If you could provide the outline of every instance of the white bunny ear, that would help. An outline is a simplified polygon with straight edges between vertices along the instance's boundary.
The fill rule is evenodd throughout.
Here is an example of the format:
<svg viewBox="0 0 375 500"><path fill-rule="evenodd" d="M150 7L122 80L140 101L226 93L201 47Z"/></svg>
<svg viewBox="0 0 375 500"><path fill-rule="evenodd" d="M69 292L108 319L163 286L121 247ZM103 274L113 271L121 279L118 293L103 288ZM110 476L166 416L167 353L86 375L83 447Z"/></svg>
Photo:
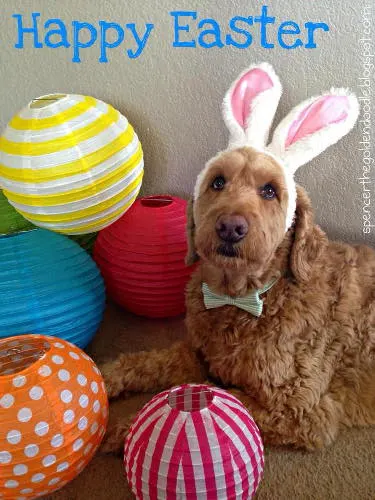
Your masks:
<svg viewBox="0 0 375 500"><path fill-rule="evenodd" d="M331 89L330 91L320 96L309 99L297 106L284 118L275 130L273 140L267 149L278 157L289 171L293 173L302 165L308 162L345 135L353 128L359 113L359 105L356 96L345 89Z"/></svg>
<svg viewBox="0 0 375 500"><path fill-rule="evenodd" d="M230 133L229 148L247 145L261 149L266 145L268 138L269 130L273 120L282 91L280 82L271 65L267 63L260 63L262 64L254 65L242 72L239 76L233 83L226 94L223 103L223 114L224 120Z"/></svg>

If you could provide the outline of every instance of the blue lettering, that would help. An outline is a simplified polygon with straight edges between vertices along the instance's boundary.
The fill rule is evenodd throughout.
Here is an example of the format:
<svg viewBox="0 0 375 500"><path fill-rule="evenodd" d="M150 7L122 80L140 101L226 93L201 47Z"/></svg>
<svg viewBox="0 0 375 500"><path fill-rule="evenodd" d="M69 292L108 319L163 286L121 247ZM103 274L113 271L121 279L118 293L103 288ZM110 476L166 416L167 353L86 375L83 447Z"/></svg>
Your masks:
<svg viewBox="0 0 375 500"><path fill-rule="evenodd" d="M85 22L74 21L72 22L73 30L73 55L72 62L81 63L80 54L80 49L87 48L91 47L95 42L97 38L97 31L93 25L89 23ZM86 42L82 42L80 39L80 34L82 30L88 30L90 34L90 39Z"/></svg>
<svg viewBox="0 0 375 500"><path fill-rule="evenodd" d="M174 38L173 47L196 47L196 43L194 39L187 41L180 41L179 35L180 31L184 31L189 32L190 28L188 24L184 25L179 25L179 17L190 17L195 20L197 17L197 11L173 11L169 14L174 17Z"/></svg>
<svg viewBox="0 0 375 500"><path fill-rule="evenodd" d="M260 17L255 17L254 19L254 23L258 21L261 25L260 29L261 35L261 46L264 48L274 48L274 44L272 43L268 43L267 38L267 24L274 24L275 22L275 17L268 17L267 14L267 6L262 6L262 12Z"/></svg>
<svg viewBox="0 0 375 500"><path fill-rule="evenodd" d="M107 53L107 49L110 48L110 49L115 48L123 42L124 38L124 31L122 27L117 23L102 21L98 21L101 28L101 34L100 55L99 62L104 63L108 62ZM117 31L117 39L111 43L107 41L107 31L111 29Z"/></svg>
<svg viewBox="0 0 375 500"><path fill-rule="evenodd" d="M254 25L253 24L253 17L251 16L246 18L239 16L234 16L230 21L229 26L231 30L245 37L245 40L242 44L233 39L230 34L226 35L226 45L232 45L237 48L244 49L249 47L252 43L252 36L249 31L246 30L237 26L237 22L241 22L246 23L250 26Z"/></svg>
<svg viewBox="0 0 375 500"><path fill-rule="evenodd" d="M66 26L61 19L50 19L44 24L44 28L47 29L53 24L57 25L59 27L56 29L51 29L46 33L44 42L47 47L52 48L57 48L62 46L67 48L71 46L69 42L68 43ZM61 40L53 42L51 39L54 35L59 36Z"/></svg>
<svg viewBox="0 0 375 500"><path fill-rule="evenodd" d="M301 39L297 38L294 43L290 45L283 41L283 35L295 35L300 34L300 29L298 24L292 21L287 21L280 24L278 32L278 40L281 47L287 49L293 49L301 46L303 43ZM289 26L294 29L288 29Z"/></svg>
<svg viewBox="0 0 375 500"><path fill-rule="evenodd" d="M213 19L204 19L199 22L198 27L199 29L203 28L205 24L211 25L211 28L206 29L202 31L199 35L198 40L199 45L204 48L208 48L217 47L222 48L224 45L221 39L220 25ZM206 42L203 38L207 36L213 36L214 39L210 42Z"/></svg>
<svg viewBox="0 0 375 500"><path fill-rule="evenodd" d="M319 29L323 29L323 31L328 32L329 30L329 26L325 23L318 23L308 22L304 24L308 31L308 42L305 46L305 48L316 48L317 46L314 40L314 34L315 30Z"/></svg>
<svg viewBox="0 0 375 500"><path fill-rule="evenodd" d="M146 31L143 37L144 38L140 38L137 32L135 23L129 23L131 24L126 24L126 28L130 29L137 44L137 49L134 53L134 51L130 49L127 50L128 57L132 59L136 58L141 55L144 49L153 28L154 28L154 24L146 23Z"/></svg>
<svg viewBox="0 0 375 500"><path fill-rule="evenodd" d="M33 27L31 28L27 28L23 27L22 18L24 17L18 13L11 16L17 19L18 35L18 42L14 46L15 48L20 49L24 48L24 34L29 33L33 34L33 38L34 48L42 48L43 44L39 41L38 36L38 17L40 17L40 13L31 13L32 17Z"/></svg>

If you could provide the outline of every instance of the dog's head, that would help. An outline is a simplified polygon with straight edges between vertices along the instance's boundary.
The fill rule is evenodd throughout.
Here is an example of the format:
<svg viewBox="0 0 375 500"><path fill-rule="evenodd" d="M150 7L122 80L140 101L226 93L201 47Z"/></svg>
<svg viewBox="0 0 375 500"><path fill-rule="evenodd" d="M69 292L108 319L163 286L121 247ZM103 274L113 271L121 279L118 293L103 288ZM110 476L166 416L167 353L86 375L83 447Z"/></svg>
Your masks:
<svg viewBox="0 0 375 500"><path fill-rule="evenodd" d="M269 65L265 63L252 67L240 75L232 85L224 98L223 109L224 118L230 133L229 147L209 161L197 179L190 211L190 218L188 228L190 248L187 262L191 262L200 257L217 266L244 268L256 277L261 276L296 218L297 196L294 174L298 167L306 163L319 154L330 145L336 142L352 128L358 116L358 100L344 89L334 89L323 95L309 99L292 110L276 129L271 143L266 147L269 131L282 91L279 79Z"/></svg>
<svg viewBox="0 0 375 500"><path fill-rule="evenodd" d="M222 153L212 160L202 179L199 194L194 204L193 213L195 225L195 235L194 242L197 254L219 266L239 266L244 265L255 272L264 267L283 238L288 200L288 191L282 169L272 157L248 147L244 147Z"/></svg>

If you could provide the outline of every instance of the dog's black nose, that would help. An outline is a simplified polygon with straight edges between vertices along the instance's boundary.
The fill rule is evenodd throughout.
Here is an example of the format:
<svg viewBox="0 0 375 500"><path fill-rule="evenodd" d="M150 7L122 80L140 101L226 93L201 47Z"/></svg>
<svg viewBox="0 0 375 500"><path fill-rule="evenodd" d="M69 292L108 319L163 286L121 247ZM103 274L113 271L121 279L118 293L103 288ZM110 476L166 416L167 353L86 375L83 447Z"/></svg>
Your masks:
<svg viewBox="0 0 375 500"><path fill-rule="evenodd" d="M224 241L224 242L235 243L241 240L245 237L248 232L249 227L247 221L243 216L239 215L223 215L219 217L216 223L216 231L220 239Z"/></svg>

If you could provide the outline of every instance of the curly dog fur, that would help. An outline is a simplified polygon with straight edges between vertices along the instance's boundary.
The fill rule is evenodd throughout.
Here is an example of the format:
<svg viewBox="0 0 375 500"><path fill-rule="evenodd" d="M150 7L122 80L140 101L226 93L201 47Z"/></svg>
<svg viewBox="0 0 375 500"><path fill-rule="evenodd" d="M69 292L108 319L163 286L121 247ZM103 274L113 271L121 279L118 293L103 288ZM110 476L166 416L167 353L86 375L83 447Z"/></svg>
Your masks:
<svg viewBox="0 0 375 500"><path fill-rule="evenodd" d="M161 351L124 354L101 367L110 397L116 397L123 391L158 391L180 383L205 381L207 376L231 390L245 403L259 425L266 443L315 449L333 443L341 426L361 426L375 424L375 252L366 246L353 246L328 240L325 234L313 221L313 214L309 198L303 188L297 187L297 205L293 226L285 233L285 210L288 200L288 194L280 167L271 157L247 147L220 154L207 171L193 209L195 218L189 217L190 261L199 258L199 265L187 288L187 315L188 339ZM251 288L260 288L273 278L279 279L263 297L263 314L258 318L234 306L227 306L207 310L204 305L201 286L204 281L216 293L243 297ZM215 221L222 213L239 214L249 222L248 235L236 245L236 256L225 256L218 252L219 239L215 229ZM110 452L119 449L128 427L128 417L109 430L104 449ZM259 187L271 182L276 191L277 197L270 200L259 197ZM212 190L212 181L219 175L226 179L225 188L219 191Z"/></svg>

